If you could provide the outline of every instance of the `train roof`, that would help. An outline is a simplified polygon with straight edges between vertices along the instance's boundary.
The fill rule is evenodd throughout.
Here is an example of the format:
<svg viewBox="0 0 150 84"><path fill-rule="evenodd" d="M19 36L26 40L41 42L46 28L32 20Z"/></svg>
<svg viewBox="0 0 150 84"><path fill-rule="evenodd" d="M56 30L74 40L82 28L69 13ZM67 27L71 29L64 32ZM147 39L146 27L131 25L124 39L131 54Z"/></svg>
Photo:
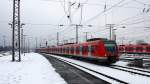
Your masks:
<svg viewBox="0 0 150 84"><path fill-rule="evenodd" d="M99 40L105 41L109 41L108 40L107 38L91 38L93 39L88 39L87 42Z"/></svg>
<svg viewBox="0 0 150 84"><path fill-rule="evenodd" d="M93 39L88 39L87 42L77 44L75 43L68 43L57 46L58 47L63 47L61 46L65 47L72 46L70 45L75 46L86 45L91 44L95 44L101 41L106 42L104 43L111 42L116 42L113 40L109 40L105 38L91 38Z"/></svg>
<svg viewBox="0 0 150 84"><path fill-rule="evenodd" d="M62 44L65 45L76 44L74 43L65 43L67 44Z"/></svg>

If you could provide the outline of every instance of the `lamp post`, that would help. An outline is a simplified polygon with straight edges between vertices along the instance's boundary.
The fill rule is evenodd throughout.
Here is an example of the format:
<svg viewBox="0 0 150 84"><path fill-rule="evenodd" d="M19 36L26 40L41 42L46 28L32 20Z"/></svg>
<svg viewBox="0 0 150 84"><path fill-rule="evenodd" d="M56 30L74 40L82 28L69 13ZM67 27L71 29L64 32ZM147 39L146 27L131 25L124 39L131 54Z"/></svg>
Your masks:
<svg viewBox="0 0 150 84"><path fill-rule="evenodd" d="M114 29L113 27L112 32L112 36L113 36L112 40L116 41L116 32L115 32L117 29L118 28ZM121 28L126 28L126 26L122 26Z"/></svg>
<svg viewBox="0 0 150 84"><path fill-rule="evenodd" d="M23 35L23 43L24 47L23 45L24 57L25 55L26 50L27 52L26 47L26 36L28 35Z"/></svg>
<svg viewBox="0 0 150 84"><path fill-rule="evenodd" d="M14 20L12 23L8 23L8 25L10 25L12 29L12 61L15 61L15 52L14 39L14 24L13 26L14 22Z"/></svg>
<svg viewBox="0 0 150 84"><path fill-rule="evenodd" d="M118 29L113 29L112 32L112 36L113 36L112 40L116 41L116 33L114 32Z"/></svg>
<svg viewBox="0 0 150 84"><path fill-rule="evenodd" d="M24 45L23 40L24 35L23 26L26 24L22 23L21 26L21 53L23 53L23 49Z"/></svg>
<svg viewBox="0 0 150 84"><path fill-rule="evenodd" d="M30 39L34 38L32 37L28 37L28 54L30 52L31 48L30 43Z"/></svg>
<svg viewBox="0 0 150 84"><path fill-rule="evenodd" d="M4 51L6 47L6 37L7 36L3 35L3 47Z"/></svg>

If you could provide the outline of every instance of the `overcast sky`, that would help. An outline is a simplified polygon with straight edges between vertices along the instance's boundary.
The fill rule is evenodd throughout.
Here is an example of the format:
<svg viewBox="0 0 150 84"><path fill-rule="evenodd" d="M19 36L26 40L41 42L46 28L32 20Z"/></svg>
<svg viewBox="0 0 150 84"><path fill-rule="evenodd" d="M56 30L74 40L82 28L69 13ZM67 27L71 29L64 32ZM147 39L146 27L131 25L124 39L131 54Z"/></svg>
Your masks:
<svg viewBox="0 0 150 84"><path fill-rule="evenodd" d="M88 34L88 38L94 37L109 38L109 29L105 28L105 24L115 24L115 32L117 37L117 41L118 43L122 43L122 39L126 39L123 41L126 43L133 42L133 43L137 40L144 40L149 43L150 43L150 28L149 29L146 27L150 27L150 3L149 0L21 0L21 22L27 24L23 27L24 29L26 37L30 37L30 41L35 45L35 38L38 38L38 43L44 43L47 39L50 46L56 44L56 35L58 31L60 34L60 41L66 40L73 41L72 38L75 38L75 26L69 26L70 22L72 24L81 24L84 26L79 28L79 39L81 42L85 40L85 33L83 32L91 32ZM2 46L3 42L3 38L2 38L5 34L7 41L7 45L10 45L11 41L11 29L8 23L12 22L12 6L13 0L1 0L0 3L0 12L1 10L0 17L0 43ZM69 13L69 1L71 1L72 7L71 5L71 9ZM70 13L71 19L68 19L67 17ZM60 24L66 25L63 27L59 27ZM92 27L88 27L85 25L92 25ZM122 26L126 26L123 29Z"/></svg>

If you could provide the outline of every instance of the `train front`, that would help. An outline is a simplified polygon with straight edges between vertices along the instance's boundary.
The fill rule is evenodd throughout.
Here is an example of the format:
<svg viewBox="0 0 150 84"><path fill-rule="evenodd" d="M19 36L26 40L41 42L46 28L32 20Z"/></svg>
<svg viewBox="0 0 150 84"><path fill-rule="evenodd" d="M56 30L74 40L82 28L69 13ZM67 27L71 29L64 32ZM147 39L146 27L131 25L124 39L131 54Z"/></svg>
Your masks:
<svg viewBox="0 0 150 84"><path fill-rule="evenodd" d="M116 42L111 40L106 40L108 41L104 41L105 53L106 57L107 55L108 62L113 63L114 63L119 60L119 56Z"/></svg>

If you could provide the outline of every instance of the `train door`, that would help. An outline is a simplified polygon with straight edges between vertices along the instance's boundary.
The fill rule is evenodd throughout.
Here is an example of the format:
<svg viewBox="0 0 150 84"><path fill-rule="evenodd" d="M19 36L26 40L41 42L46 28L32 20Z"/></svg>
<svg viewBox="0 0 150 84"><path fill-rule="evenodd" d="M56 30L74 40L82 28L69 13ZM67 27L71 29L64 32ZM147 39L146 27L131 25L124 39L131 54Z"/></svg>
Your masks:
<svg viewBox="0 0 150 84"><path fill-rule="evenodd" d="M76 46L76 55L79 55L80 53L80 47L78 46Z"/></svg>
<svg viewBox="0 0 150 84"><path fill-rule="evenodd" d="M86 45L84 45L82 49L82 54L83 56L87 56L88 54L88 46Z"/></svg>
<svg viewBox="0 0 150 84"><path fill-rule="evenodd" d="M82 56L82 46L80 46L79 51L79 55Z"/></svg>
<svg viewBox="0 0 150 84"><path fill-rule="evenodd" d="M95 45L91 45L91 50L90 48L91 52L91 56L95 56L95 47L96 49Z"/></svg>
<svg viewBox="0 0 150 84"><path fill-rule="evenodd" d="M74 53L74 48L75 47L71 46L71 55L75 54Z"/></svg>
<svg viewBox="0 0 150 84"><path fill-rule="evenodd" d="M90 45L88 45L88 56L91 57L92 55L92 46Z"/></svg>
<svg viewBox="0 0 150 84"><path fill-rule="evenodd" d="M77 46L74 46L74 55L77 55L76 50L77 52Z"/></svg>

